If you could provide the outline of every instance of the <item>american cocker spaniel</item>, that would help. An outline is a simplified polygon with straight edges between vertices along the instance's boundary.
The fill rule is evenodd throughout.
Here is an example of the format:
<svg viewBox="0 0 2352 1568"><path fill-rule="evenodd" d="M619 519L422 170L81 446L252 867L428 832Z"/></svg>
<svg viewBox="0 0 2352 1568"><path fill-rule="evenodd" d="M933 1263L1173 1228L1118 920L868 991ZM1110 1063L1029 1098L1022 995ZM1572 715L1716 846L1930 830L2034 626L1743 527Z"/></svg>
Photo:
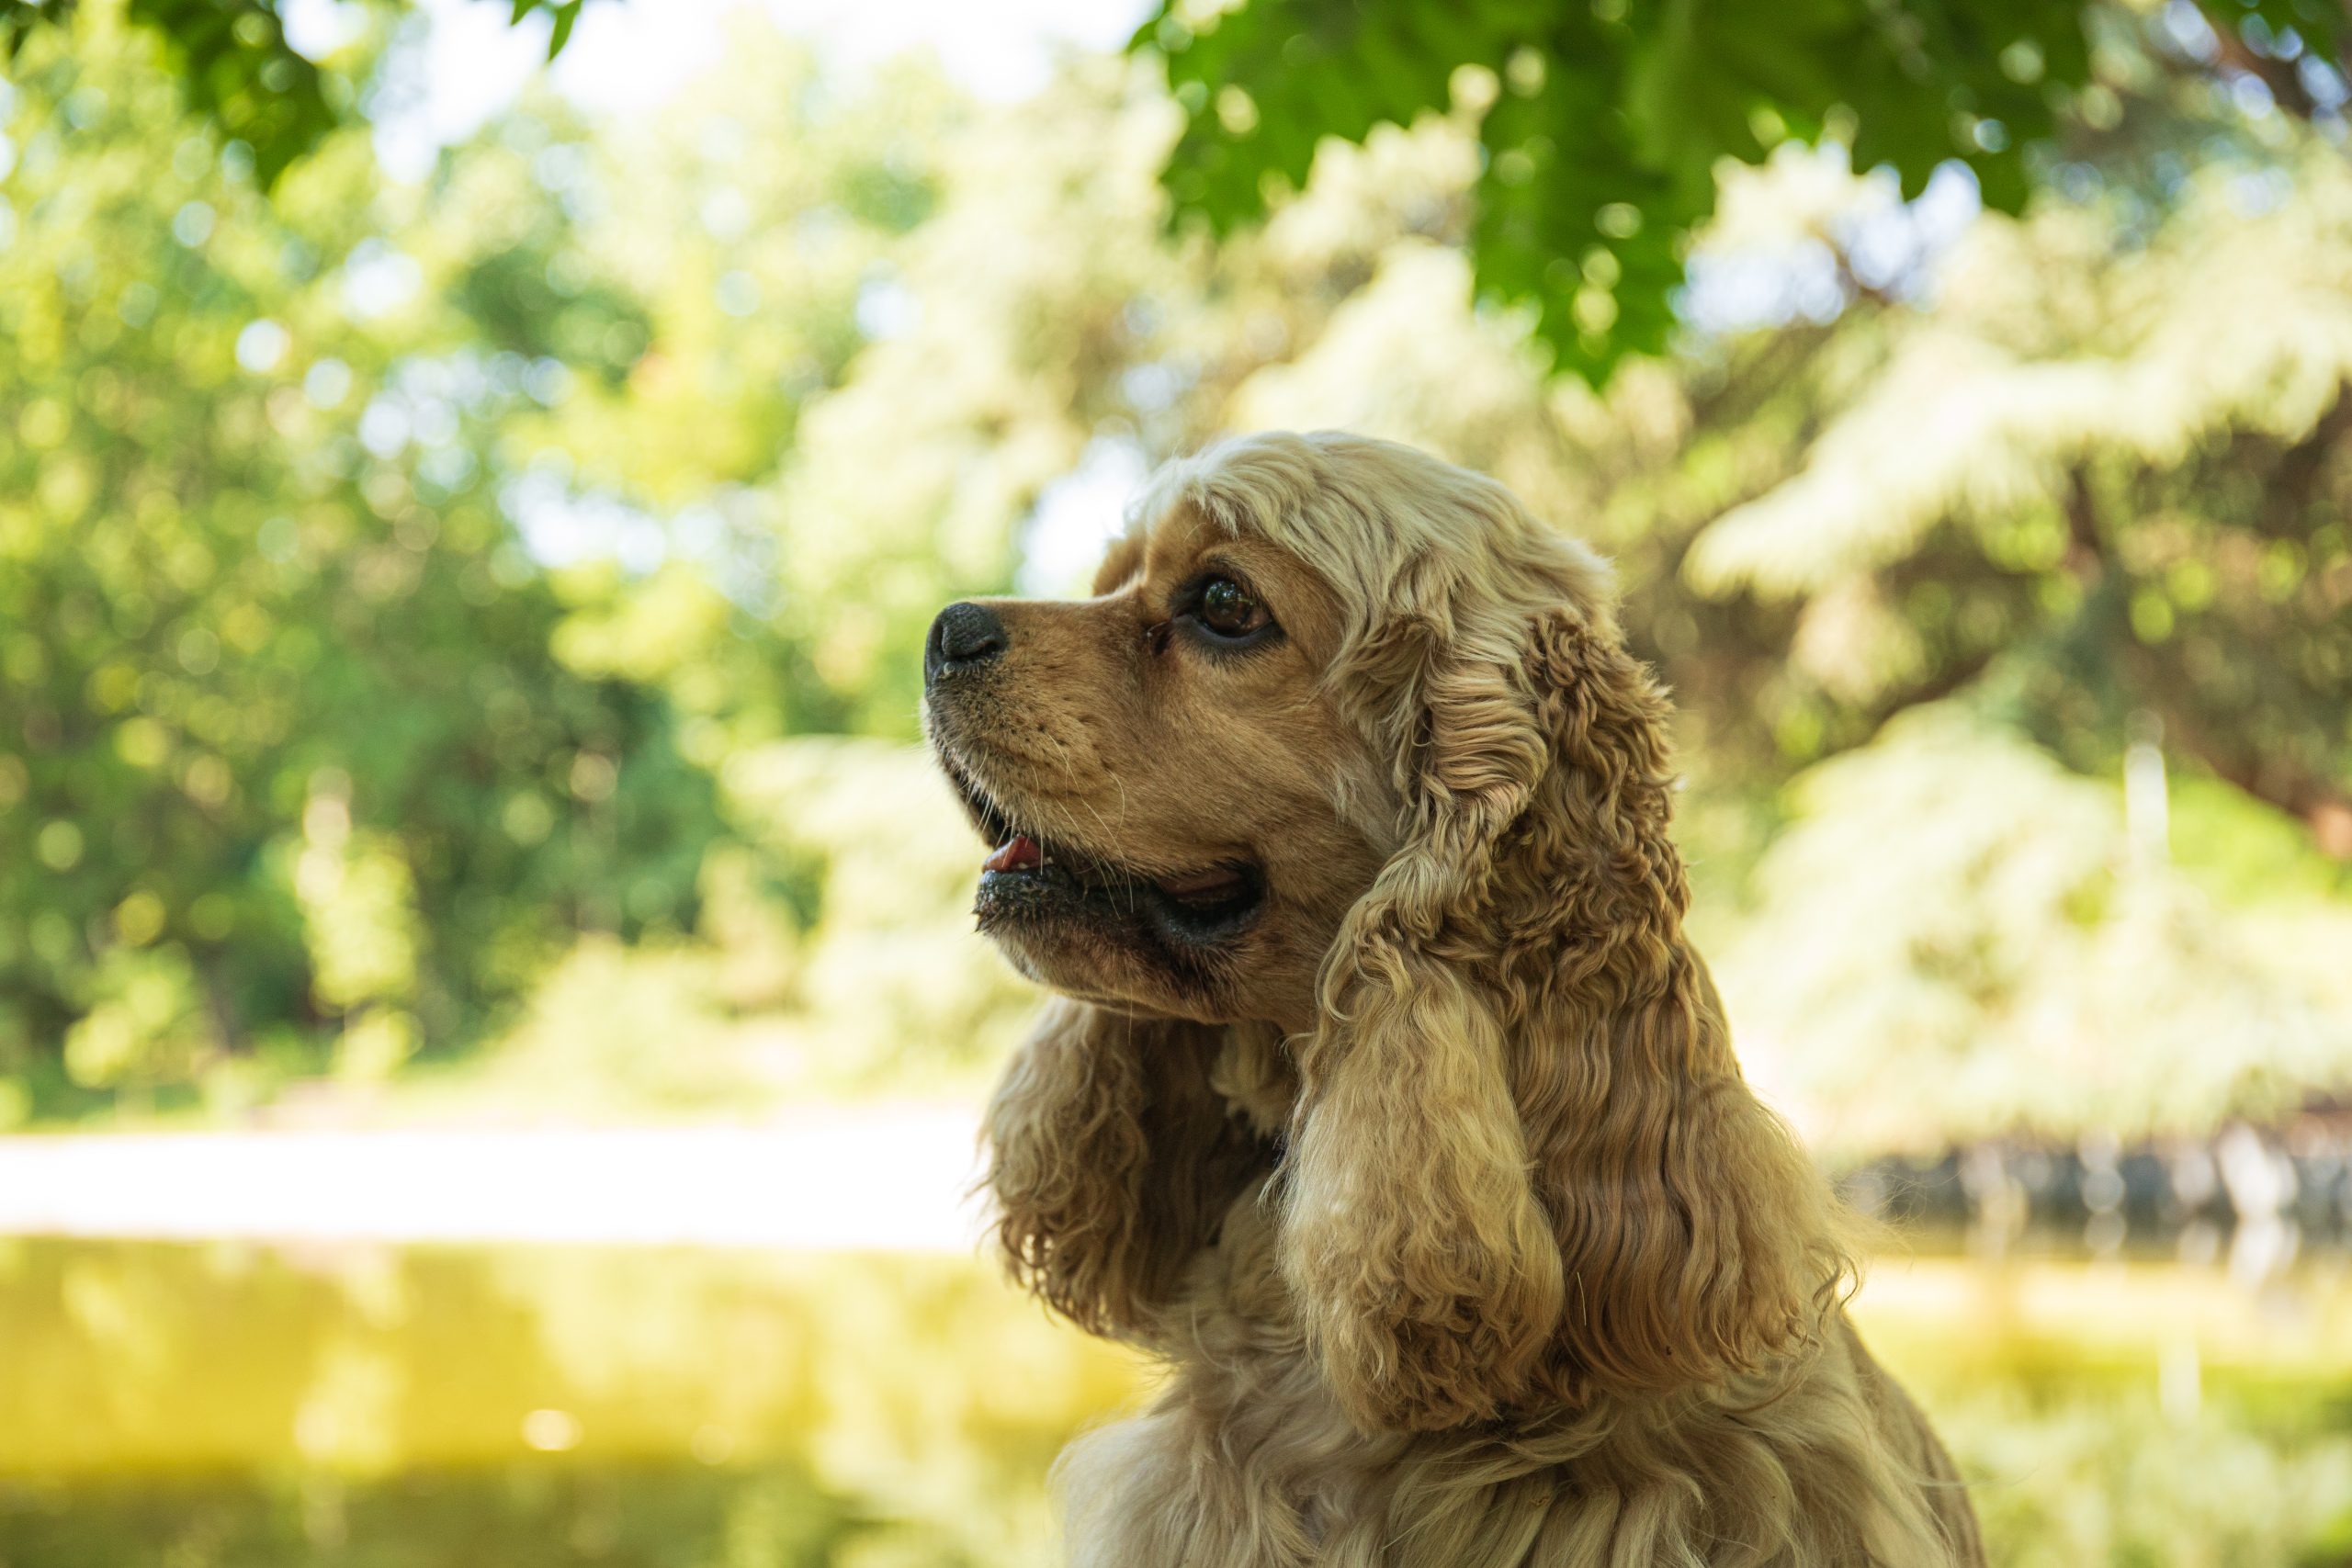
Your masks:
<svg viewBox="0 0 2352 1568"><path fill-rule="evenodd" d="M1057 1471L1072 1561L1091 1567L1977 1564L1983 1553L1962 1484L1917 1409L1868 1356L1843 1312L1853 1272L1841 1212L1791 1134L1745 1085L1709 973L1686 939L1663 694L1621 642L1608 568L1490 480L1397 445L1322 433L1232 439L1158 475L1083 602L968 601L941 613L925 650L927 733L989 845L976 901L980 925L1018 969L1059 994L1002 1081L985 1127L1001 1244L1020 1279L1081 1327L1149 1348L1171 1371L1150 1413L1080 1438Z"/></svg>

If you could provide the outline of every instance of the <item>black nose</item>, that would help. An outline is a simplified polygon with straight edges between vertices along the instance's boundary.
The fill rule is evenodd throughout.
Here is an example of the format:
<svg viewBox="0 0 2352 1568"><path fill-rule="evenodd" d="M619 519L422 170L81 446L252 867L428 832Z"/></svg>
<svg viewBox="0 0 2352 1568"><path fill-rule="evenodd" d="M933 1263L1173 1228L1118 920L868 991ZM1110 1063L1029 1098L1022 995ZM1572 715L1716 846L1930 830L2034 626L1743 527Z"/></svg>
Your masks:
<svg viewBox="0 0 2352 1568"><path fill-rule="evenodd" d="M961 601L944 609L932 624L925 652L924 671L927 687L943 674L973 668L1001 655L1008 645L1003 625L994 612L978 604Z"/></svg>

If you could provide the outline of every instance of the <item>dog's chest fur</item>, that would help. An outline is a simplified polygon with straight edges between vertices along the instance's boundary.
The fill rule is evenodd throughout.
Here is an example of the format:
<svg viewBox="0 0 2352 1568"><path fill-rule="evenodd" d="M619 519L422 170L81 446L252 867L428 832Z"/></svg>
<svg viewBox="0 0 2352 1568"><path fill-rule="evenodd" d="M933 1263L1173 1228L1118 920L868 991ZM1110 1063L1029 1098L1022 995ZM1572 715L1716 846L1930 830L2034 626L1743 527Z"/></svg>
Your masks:
<svg viewBox="0 0 2352 1568"><path fill-rule="evenodd" d="M1438 1433L1365 1433L1354 1427L1320 1376L1279 1266L1271 1176L1232 1203L1213 1244L1200 1251L1150 1336L1172 1376L1149 1414L1090 1434L1066 1452L1057 1473L1073 1563L1087 1568L1565 1568L1654 1562L1761 1565L1975 1562L1975 1529L1950 1461L1902 1393L1879 1372L1840 1314L1811 1354L1737 1387ZM1210 1080L1261 1136L1280 1139L1297 1083L1276 1036L1236 1030Z"/></svg>

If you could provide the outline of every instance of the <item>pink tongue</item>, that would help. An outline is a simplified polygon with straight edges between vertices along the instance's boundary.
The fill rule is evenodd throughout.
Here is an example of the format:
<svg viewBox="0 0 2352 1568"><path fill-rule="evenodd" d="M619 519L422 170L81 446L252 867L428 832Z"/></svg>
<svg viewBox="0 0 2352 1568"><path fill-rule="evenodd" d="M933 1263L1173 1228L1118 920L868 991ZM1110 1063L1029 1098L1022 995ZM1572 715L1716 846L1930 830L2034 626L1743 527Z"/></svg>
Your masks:
<svg viewBox="0 0 2352 1568"><path fill-rule="evenodd" d="M1025 834L1016 833L988 858L983 864L983 870L992 872L1007 872L1023 870L1043 865L1043 855L1037 844Z"/></svg>

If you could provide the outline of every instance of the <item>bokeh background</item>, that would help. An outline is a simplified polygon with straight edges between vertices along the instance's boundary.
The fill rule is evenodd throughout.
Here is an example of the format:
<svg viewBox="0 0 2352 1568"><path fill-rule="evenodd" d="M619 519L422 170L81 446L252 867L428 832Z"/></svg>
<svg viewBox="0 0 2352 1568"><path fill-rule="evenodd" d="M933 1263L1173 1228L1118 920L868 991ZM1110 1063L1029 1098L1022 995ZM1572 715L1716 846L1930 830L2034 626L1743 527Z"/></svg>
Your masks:
<svg viewBox="0 0 2352 1568"><path fill-rule="evenodd" d="M922 630L956 595L1075 589L1149 467L1228 429L1338 425L1412 441L1488 471L1620 562L1632 637L1678 693L1697 914L1753 1077L1887 1234L1856 1312L1958 1451L2000 1562L2036 1565L2352 1562L2352 191L2335 3L1629 5L1272 0L1153 13L1129 0L1005 5L14 0L0 25L0 1559L6 1568L1037 1563L1051 1556L1045 1470L1069 1434L1148 1397L1150 1369L1046 1318L978 1258L967 1204L973 1109L1035 1000L968 931L978 845L914 745Z"/></svg>

